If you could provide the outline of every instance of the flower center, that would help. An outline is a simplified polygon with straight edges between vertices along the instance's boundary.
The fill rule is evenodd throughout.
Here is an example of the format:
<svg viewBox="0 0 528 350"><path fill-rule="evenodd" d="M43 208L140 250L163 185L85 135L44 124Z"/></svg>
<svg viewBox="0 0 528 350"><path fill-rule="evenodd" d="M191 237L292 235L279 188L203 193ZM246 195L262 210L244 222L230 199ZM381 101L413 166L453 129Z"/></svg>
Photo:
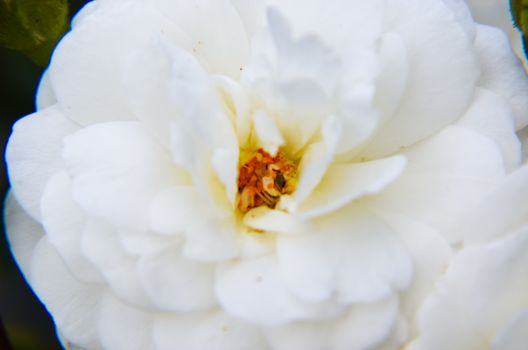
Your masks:
<svg viewBox="0 0 528 350"><path fill-rule="evenodd" d="M295 191L297 166L295 162L287 158L280 149L274 157L262 149L258 149L257 151L249 155L249 159L240 167L237 185L238 185L237 208L245 213L251 209L263 205L274 208L283 194L289 194Z"/></svg>

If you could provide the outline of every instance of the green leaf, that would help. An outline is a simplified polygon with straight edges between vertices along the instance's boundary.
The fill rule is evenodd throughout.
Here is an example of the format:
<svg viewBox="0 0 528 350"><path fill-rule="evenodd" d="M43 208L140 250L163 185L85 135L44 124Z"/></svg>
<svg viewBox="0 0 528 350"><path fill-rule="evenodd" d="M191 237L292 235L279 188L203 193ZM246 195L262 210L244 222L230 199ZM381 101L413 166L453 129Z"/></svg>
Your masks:
<svg viewBox="0 0 528 350"><path fill-rule="evenodd" d="M0 0L0 46L21 51L29 57L40 66L46 66L52 51L58 41L69 27L68 20L68 5L67 0Z"/></svg>
<svg viewBox="0 0 528 350"><path fill-rule="evenodd" d="M528 59L528 0L510 0L510 4L512 13L514 20L515 25L521 30L522 34L525 54Z"/></svg>

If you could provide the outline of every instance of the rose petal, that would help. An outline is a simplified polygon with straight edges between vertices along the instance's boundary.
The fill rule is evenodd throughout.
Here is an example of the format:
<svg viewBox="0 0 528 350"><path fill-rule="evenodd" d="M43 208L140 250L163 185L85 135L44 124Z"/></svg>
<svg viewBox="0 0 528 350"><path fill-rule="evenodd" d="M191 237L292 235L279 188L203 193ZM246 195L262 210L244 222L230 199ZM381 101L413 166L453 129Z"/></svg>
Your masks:
<svg viewBox="0 0 528 350"><path fill-rule="evenodd" d="M169 145L169 126L172 121L181 118L177 107L172 100L169 94L169 78L172 65L170 55L166 52L165 48L168 44L168 39L164 36L160 36L147 43L144 47L140 47L127 56L123 70L123 83L126 94L126 101L134 115L139 120L165 145Z"/></svg>
<svg viewBox="0 0 528 350"><path fill-rule="evenodd" d="M526 335L528 331L528 308L524 308L513 317L508 323L500 332L497 336L493 341L493 350L522 350L526 345Z"/></svg>
<svg viewBox="0 0 528 350"><path fill-rule="evenodd" d="M402 292L401 300L400 313L405 315L409 323L412 333L417 334L416 315L416 311L425 299L433 290L437 281L444 273L452 256L452 249L442 235L431 228L414 221L410 218L399 215L391 215L384 213L377 213L399 238L405 246L412 260L414 274L411 285L406 290Z"/></svg>
<svg viewBox="0 0 528 350"><path fill-rule="evenodd" d="M203 262L218 262L232 259L238 256L240 252L240 246L241 242L237 236L239 233L233 222L229 219L225 221L217 220L211 220L203 219L198 222L196 222L185 231L186 241L183 248L183 255L187 258Z"/></svg>
<svg viewBox="0 0 528 350"><path fill-rule="evenodd" d="M378 301L387 297L408 286L412 276L412 264L402 244L382 222L358 207L350 207L314 223L314 227L300 235L278 237L277 246L277 253L280 271L289 290L296 296L306 301L317 302L335 298L342 304L363 303Z"/></svg>
<svg viewBox="0 0 528 350"><path fill-rule="evenodd" d="M285 282L281 276L276 262L273 257L264 257L255 259L230 263L219 267L217 274L216 294L220 303L226 312L253 323L268 326L281 324L296 320L319 318L325 315L335 315L341 308L323 304L310 304L304 303L290 294L286 287Z"/></svg>
<svg viewBox="0 0 528 350"><path fill-rule="evenodd" d="M398 318L398 302L397 298L390 298L375 304L360 304L352 308L344 320L338 323L334 340L336 350L369 349L376 348L389 338L397 324Z"/></svg>
<svg viewBox="0 0 528 350"><path fill-rule="evenodd" d="M130 304L140 306L144 308L153 308L153 304L150 298L145 292L138 276L135 256L129 254L124 248L116 231L110 227L99 222L89 221L85 226L82 234L81 247L83 253L99 270L106 280L109 287L115 295Z"/></svg>
<svg viewBox="0 0 528 350"><path fill-rule="evenodd" d="M58 100L69 117L82 125L118 120L126 120L135 119L127 102L127 98L122 79L122 69L126 58L132 51L148 42L157 31L172 33L174 25L147 3L134 1L100 1L89 7L89 12L79 19L71 32L61 40L54 52L53 63L49 69L52 86Z"/></svg>
<svg viewBox="0 0 528 350"><path fill-rule="evenodd" d="M283 211L271 209L265 206L261 206L251 210L244 215L243 222L246 225L257 230L265 231L266 234L272 232L290 234L299 233L302 229L302 223L297 220L293 215Z"/></svg>
<svg viewBox="0 0 528 350"><path fill-rule="evenodd" d="M244 25L248 38L252 38L255 33L259 27L264 26L265 22L266 8L268 4L268 0L261 0L249 2L244 0L231 0L232 5L237 11Z"/></svg>
<svg viewBox="0 0 528 350"><path fill-rule="evenodd" d="M274 156L277 152L279 147L284 144L284 140L274 120L266 113L261 111L257 111L257 112L253 114L254 131L256 134L261 144L263 149L269 153Z"/></svg>
<svg viewBox="0 0 528 350"><path fill-rule="evenodd" d="M56 100L55 94L51 85L49 70L45 70L40 80L35 99L36 109L39 111L52 106L57 103L57 98Z"/></svg>
<svg viewBox="0 0 528 350"><path fill-rule="evenodd" d="M325 121L323 127L323 140L319 142L313 143L307 147L303 154L299 167L299 176L296 190L292 196L293 211L297 210L298 206L311 195L310 194L319 183L330 165L334 158L337 145L342 135L342 130L340 121L335 116L330 116Z"/></svg>
<svg viewBox="0 0 528 350"><path fill-rule="evenodd" d="M365 203L370 206L406 216L416 221L420 221L442 233L450 242L461 238L452 229L459 217L466 209L475 205L489 192L492 187L501 181L504 175L503 161L497 146L492 140L468 129L454 126L450 126L435 136L402 152L408 159L407 167L400 177L378 195L365 198Z"/></svg>
<svg viewBox="0 0 528 350"><path fill-rule="evenodd" d="M385 340L391 332L396 322L398 313L398 305L396 297L374 304L361 304L354 307L344 316L339 319L328 322L313 322L295 323L271 329L266 333L273 349L280 350L300 349L307 350L325 350L329 349L340 350L349 350L372 349Z"/></svg>
<svg viewBox="0 0 528 350"><path fill-rule="evenodd" d="M42 220L49 242L56 248L58 253L63 259L68 268L75 277L84 282L101 282L102 280L99 272L86 258L82 252L81 245L82 234L86 221L85 215L79 207L73 200L71 192L72 184L66 172L59 172L48 183L43 195L41 208L42 214Z"/></svg>
<svg viewBox="0 0 528 350"><path fill-rule="evenodd" d="M4 219L7 236L11 252L16 261L18 266L27 280L29 277L30 267L32 263L35 248L40 240L44 237L45 233L41 224L35 221L20 205L10 191L7 195L4 205Z"/></svg>
<svg viewBox="0 0 528 350"><path fill-rule="evenodd" d="M89 349L98 349L102 347L99 341L96 327L98 314L101 309L101 300L104 290L102 285L82 283L72 276L60 257L47 239L43 238L36 247L32 259L29 280L33 288L44 303L51 314L57 327L65 338L76 346Z"/></svg>
<svg viewBox="0 0 528 350"><path fill-rule="evenodd" d="M407 146L432 135L459 118L471 101L475 85L479 76L478 61L472 49L472 40L451 11L443 2L434 0L399 0L389 2L386 9L387 17L387 30L398 33L406 46L410 68L405 93L396 112L377 132L372 138L372 143L364 150L363 155L370 158L391 154L403 146Z"/></svg>
<svg viewBox="0 0 528 350"><path fill-rule="evenodd" d="M157 316L154 325L155 348L161 350L183 349L188 350L249 350L269 350L268 346L257 328L221 312L210 312L212 313L198 314L163 315Z"/></svg>
<svg viewBox="0 0 528 350"><path fill-rule="evenodd" d="M268 109L274 112L274 117L285 140L289 153L294 153L301 149L320 127L323 120L330 112L330 100L336 88L339 69L339 63L333 52L319 41L318 37L308 36L293 40L291 29L286 19L277 11L269 8L268 13L269 30L258 37L265 45L252 45L257 50L252 53L253 57L244 70L241 79L242 83L251 88L255 96L263 101Z"/></svg>
<svg viewBox="0 0 528 350"><path fill-rule="evenodd" d="M405 93L411 69L406 45L401 35L394 32L390 32L383 35L380 46L379 55L381 70L377 80L374 103L380 111L380 118L382 122L391 117L397 110Z"/></svg>
<svg viewBox="0 0 528 350"><path fill-rule="evenodd" d="M426 349L478 349L489 348L498 331L520 310L528 305L528 281L526 277L528 273L528 257L526 253L528 246L528 228L523 229L505 238L489 244L468 247L452 259L444 280L424 305L419 315L420 335L420 343Z"/></svg>
<svg viewBox="0 0 528 350"><path fill-rule="evenodd" d="M75 132L79 127L64 117L61 109L57 104L46 109L39 111L20 120L15 124L6 149L6 161L10 180L14 195L25 210L36 220L40 222L40 200L47 182L54 174L63 168L61 157L64 137Z"/></svg>
<svg viewBox="0 0 528 350"><path fill-rule="evenodd" d="M152 331L152 323L153 315L136 308L130 306L117 299L110 294L106 294L102 301L101 312L95 324L97 327L102 344L105 349L128 350L154 350Z"/></svg>
<svg viewBox="0 0 528 350"><path fill-rule="evenodd" d="M215 170L219 180L223 185L228 198L233 202L236 191L236 179L239 149L236 135L229 119L222 111L218 99L214 92L212 82L193 56L174 46L167 46L166 49L170 55L172 60L171 78L169 84L170 95L182 117L182 122L173 123L171 145L177 161L181 160L186 163L179 163L192 173L195 181L205 182L209 175L210 171ZM188 154L183 154L177 147L180 143ZM208 164L208 157L212 158L212 169L208 169L211 165ZM191 135L182 135L186 133Z"/></svg>
<svg viewBox="0 0 528 350"><path fill-rule="evenodd" d="M167 189L160 192L153 200L151 205L149 217L150 226L156 231L160 233L170 235L184 232L194 222L200 219L198 213L200 213L200 203L197 199L197 195L192 187L182 186Z"/></svg>
<svg viewBox="0 0 528 350"><path fill-rule="evenodd" d="M179 312L200 311L210 309L215 303L213 292L213 268L211 265L194 262L181 257L178 251L171 249L167 249L154 255L142 257L138 262L138 274L141 282L146 291L160 310L175 312Z"/></svg>
<svg viewBox="0 0 528 350"><path fill-rule="evenodd" d="M506 170L511 171L519 166L522 158L521 147L518 137L515 133L514 124L514 117L510 105L501 97L487 90L478 88L473 103L459 121L457 121L456 125L468 128L492 139L498 144L502 154Z"/></svg>
<svg viewBox="0 0 528 350"><path fill-rule="evenodd" d="M356 199L366 195L378 193L398 177L404 169L406 161L402 155L363 163L337 164L330 166L322 180L304 203L299 207L298 214L304 218L312 218L327 214L344 206Z"/></svg>
<svg viewBox="0 0 528 350"><path fill-rule="evenodd" d="M528 197L528 165L524 165L504 179L502 183L492 189L489 194L478 203L468 208L462 213L460 221L455 223L454 231L459 237L463 237L467 242L483 242L503 236L519 228L525 224L528 216L528 206L526 200Z"/></svg>
<svg viewBox="0 0 528 350"><path fill-rule="evenodd" d="M186 178L171 161L169 153L147 134L138 122L112 122L100 124L85 128L65 140L65 147L63 155L67 169L73 181L73 196L83 209L96 216L121 227L139 230L147 229L148 221L148 206L156 194L163 189L177 185Z"/></svg>
<svg viewBox="0 0 528 350"><path fill-rule="evenodd" d="M521 63L517 58L511 48L509 40L505 33L495 28L483 25L477 25L477 34L475 42L475 47L481 62L482 75L479 81L479 85L496 93L506 99L514 112L516 129L518 130L528 124L528 117L526 113L528 109L528 79Z"/></svg>
<svg viewBox="0 0 528 350"><path fill-rule="evenodd" d="M197 58L210 74L224 74L236 79L240 73L240 68L246 61L249 49L249 38L239 15L229 0L207 0L203 1L191 0L156 0L152 2L160 12L180 28L188 37L193 45L190 51Z"/></svg>
<svg viewBox="0 0 528 350"><path fill-rule="evenodd" d="M222 75L217 75L212 77L215 86L225 106L230 114L232 115L233 125L237 135L239 145L243 146L247 143L251 130L251 100L248 93L239 82Z"/></svg>
<svg viewBox="0 0 528 350"><path fill-rule="evenodd" d="M366 2L361 0L345 0L329 2L324 0L273 0L270 4L279 9L295 26L295 33L308 34L317 33L324 41L336 48L341 48L344 52L351 47L372 45L384 28L383 16L385 3L378 0L374 0Z"/></svg>

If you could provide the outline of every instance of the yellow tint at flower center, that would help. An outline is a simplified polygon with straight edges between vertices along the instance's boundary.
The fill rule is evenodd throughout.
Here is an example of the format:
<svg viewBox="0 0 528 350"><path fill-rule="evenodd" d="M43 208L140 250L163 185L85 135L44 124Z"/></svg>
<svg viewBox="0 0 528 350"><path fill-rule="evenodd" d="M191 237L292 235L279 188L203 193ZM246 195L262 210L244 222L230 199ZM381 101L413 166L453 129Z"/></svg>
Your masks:
<svg viewBox="0 0 528 350"><path fill-rule="evenodd" d="M244 213L254 208L265 205L271 208L275 207L279 200L281 195L292 193L295 189L296 181L297 166L295 162L287 158L284 153L280 150L273 156L262 149L258 149L257 151L249 155L249 159L242 164L240 168L237 183L238 188L237 201L237 208Z"/></svg>

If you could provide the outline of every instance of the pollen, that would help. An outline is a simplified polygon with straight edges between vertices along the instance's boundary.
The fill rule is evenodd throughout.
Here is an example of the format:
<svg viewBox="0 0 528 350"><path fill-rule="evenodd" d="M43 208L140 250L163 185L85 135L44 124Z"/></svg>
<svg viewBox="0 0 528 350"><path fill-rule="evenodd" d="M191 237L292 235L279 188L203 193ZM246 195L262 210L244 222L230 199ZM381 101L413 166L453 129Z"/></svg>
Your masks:
<svg viewBox="0 0 528 350"><path fill-rule="evenodd" d="M291 193L295 190L296 180L297 164L293 161L287 158L284 153L280 150L273 156L263 149L259 149L250 155L248 160L241 165L237 183L238 187L237 204L237 208L244 213L253 208L265 205L274 209L282 195Z"/></svg>

